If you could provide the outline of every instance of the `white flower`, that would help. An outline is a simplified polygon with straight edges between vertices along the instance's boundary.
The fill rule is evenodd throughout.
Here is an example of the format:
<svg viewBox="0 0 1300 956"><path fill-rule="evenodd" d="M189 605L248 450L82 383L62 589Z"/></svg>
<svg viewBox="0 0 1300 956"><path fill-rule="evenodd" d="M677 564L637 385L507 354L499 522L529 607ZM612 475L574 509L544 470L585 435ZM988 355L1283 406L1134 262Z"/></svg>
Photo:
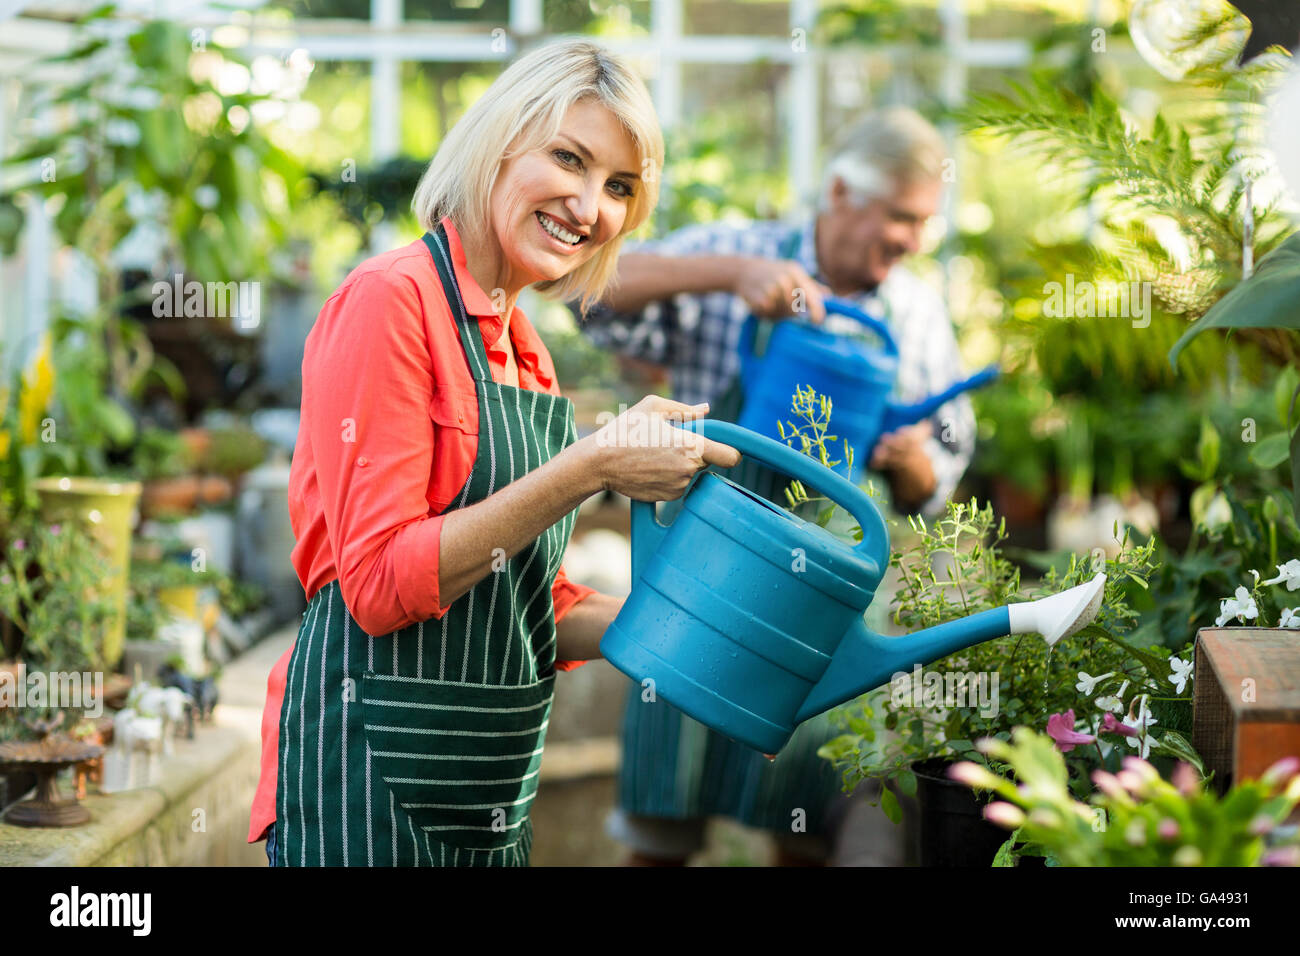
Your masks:
<svg viewBox="0 0 1300 956"><path fill-rule="evenodd" d="M1220 614L1216 621L1216 626L1221 627L1233 618L1243 622L1249 619L1252 620L1258 617L1258 610L1255 600L1244 586L1239 586L1236 590L1234 598L1221 600Z"/></svg>
<svg viewBox="0 0 1300 956"><path fill-rule="evenodd" d="M1279 627L1286 628L1300 628L1300 608L1290 609L1284 608L1281 612L1281 617L1279 623Z"/></svg>
<svg viewBox="0 0 1300 956"><path fill-rule="evenodd" d="M1101 696L1096 698L1095 703L1101 709L1117 713L1123 712L1123 695L1129 684L1129 680L1125 680L1116 694L1109 696Z"/></svg>
<svg viewBox="0 0 1300 956"><path fill-rule="evenodd" d="M1172 655L1169 660L1171 667L1170 683L1175 686L1177 693L1182 694L1186 683L1192 679L1193 662L1184 660Z"/></svg>
<svg viewBox="0 0 1300 956"><path fill-rule="evenodd" d="M1232 511L1231 506L1224 494L1220 491L1211 501L1207 507L1200 524L1212 534L1229 525L1232 520Z"/></svg>
<svg viewBox="0 0 1300 956"><path fill-rule="evenodd" d="M1261 582L1266 585L1278 584L1285 581L1288 591L1300 590L1300 559L1292 559L1277 567L1279 573L1277 577Z"/></svg>
<svg viewBox="0 0 1300 956"><path fill-rule="evenodd" d="M1145 760L1149 755L1151 745L1153 741L1149 732L1149 728L1158 722L1148 710L1148 695L1143 694L1138 700L1138 712L1134 716L1131 711L1126 723L1139 731L1142 736L1125 738L1129 745L1139 749L1139 756Z"/></svg>
<svg viewBox="0 0 1300 956"><path fill-rule="evenodd" d="M1081 671L1077 674L1079 679L1076 685L1076 689L1087 696L1091 696L1094 692L1096 685L1107 678L1113 676L1114 672L1110 672L1093 678L1085 672Z"/></svg>

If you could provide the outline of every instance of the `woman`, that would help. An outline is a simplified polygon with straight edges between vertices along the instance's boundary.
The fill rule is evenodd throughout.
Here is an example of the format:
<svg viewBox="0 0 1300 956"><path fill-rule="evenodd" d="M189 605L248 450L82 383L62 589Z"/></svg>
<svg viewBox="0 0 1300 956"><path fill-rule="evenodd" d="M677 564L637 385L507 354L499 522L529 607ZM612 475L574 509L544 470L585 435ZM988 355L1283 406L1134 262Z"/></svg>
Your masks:
<svg viewBox="0 0 1300 956"><path fill-rule="evenodd" d="M310 601L297 640L271 675L263 726L263 770L251 817L250 842L266 837L272 865L526 865L531 841L529 818L556 671L599 656L598 642L622 601L568 583L559 566L580 502L605 488L642 500L675 499L707 463L735 464L739 453L668 424L707 411L651 397L583 441L576 441L572 404L558 394L551 357L514 301L525 286L592 302L609 283L623 237L644 221L656 200L663 142L645 86L621 63L587 42L567 41L540 48L508 68L447 136L420 183L412 205L427 233L421 241L362 263L327 302L307 340L303 365L302 417L288 496L297 542L292 558Z"/></svg>

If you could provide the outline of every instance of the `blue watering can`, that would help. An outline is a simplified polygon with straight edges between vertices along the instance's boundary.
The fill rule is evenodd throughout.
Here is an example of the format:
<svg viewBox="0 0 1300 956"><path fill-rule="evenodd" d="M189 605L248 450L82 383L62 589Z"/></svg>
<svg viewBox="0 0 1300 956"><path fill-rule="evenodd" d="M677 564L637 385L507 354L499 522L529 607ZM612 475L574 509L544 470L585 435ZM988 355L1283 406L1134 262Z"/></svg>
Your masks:
<svg viewBox="0 0 1300 956"><path fill-rule="evenodd" d="M881 434L924 420L957 395L995 380L999 370L993 365L916 403L902 404L888 400L897 380L899 349L887 325L843 300L831 298L824 301L827 313L848 316L877 335L883 346L877 350L860 341L803 321L775 322L763 356L754 352L758 320L751 316L743 329L739 347L745 402L738 424L774 439L780 438L777 423L789 420L791 397L799 386L810 386L818 393L832 398L834 433L853 448L854 467L849 479L859 479Z"/></svg>
<svg viewBox="0 0 1300 956"><path fill-rule="evenodd" d="M854 547L712 472L700 473L686 494L681 511L667 528L656 519L655 504L633 501L631 515L634 587L601 641L602 655L637 682L652 681L654 693L695 719L763 753L777 754L800 722L888 682L895 673L923 665L977 643L1013 633L1040 632L1050 644L1090 623L1100 605L1105 576L1045 599L997 608L901 637L885 637L869 630L862 619L890 558L885 522L868 496L849 481L788 446L727 422L701 420L684 425L816 490L852 513L863 532L862 542Z"/></svg>

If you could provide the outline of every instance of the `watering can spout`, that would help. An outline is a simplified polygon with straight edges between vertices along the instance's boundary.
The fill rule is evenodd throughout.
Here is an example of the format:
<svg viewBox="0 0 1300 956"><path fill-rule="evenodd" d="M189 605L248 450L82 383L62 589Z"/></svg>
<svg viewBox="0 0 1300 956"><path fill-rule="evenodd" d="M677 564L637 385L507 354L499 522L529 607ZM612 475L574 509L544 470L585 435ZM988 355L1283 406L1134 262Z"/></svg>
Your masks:
<svg viewBox="0 0 1300 956"><path fill-rule="evenodd" d="M890 402L886 404L881 427L882 433L887 433L905 425L915 424L932 415L941 407L958 395L982 386L996 379L998 374L998 366L992 365L963 380L958 381L942 391L914 403L909 404Z"/></svg>
<svg viewBox="0 0 1300 956"><path fill-rule="evenodd" d="M821 679L814 686L794 719L799 723L889 682L895 674L910 672L915 665L924 665L978 643L1011 634L1040 633L1050 645L1091 623L1100 608L1106 576L1100 572L1090 582L1046 598L995 608L903 636L886 637L870 631L861 618L856 620L838 647Z"/></svg>

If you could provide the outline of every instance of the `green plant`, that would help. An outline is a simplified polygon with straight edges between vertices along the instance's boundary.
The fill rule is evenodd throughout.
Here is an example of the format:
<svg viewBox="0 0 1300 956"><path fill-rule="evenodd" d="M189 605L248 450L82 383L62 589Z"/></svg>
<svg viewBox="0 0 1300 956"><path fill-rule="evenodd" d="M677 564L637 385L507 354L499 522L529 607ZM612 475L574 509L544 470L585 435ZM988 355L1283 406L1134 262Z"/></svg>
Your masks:
<svg viewBox="0 0 1300 956"><path fill-rule="evenodd" d="M114 13L111 4L97 9L81 21L81 32L73 49L51 60L77 79L34 90L32 108L73 103L77 107L64 113L68 125L24 142L6 163L24 170L27 181L15 192L62 198L54 224L63 241L82 250L97 265L101 307L112 315L135 290L121 288L121 275L110 259L130 233L142 225L162 225L167 246L159 252L159 265L181 264L204 281L229 281L266 273L269 252L283 237L280 223L291 204L302 171L290 157L271 142L251 119L256 106L275 97L270 92L223 92L216 83L217 75L247 75L247 69L233 53L204 38L200 46L187 26L155 19L109 33L96 27ZM41 177L41 167L57 170L57 175Z"/></svg>
<svg viewBox="0 0 1300 956"><path fill-rule="evenodd" d="M1085 582L1101 569L1108 576L1096 622L1051 647L1034 635L1009 636L976 645L911 674L898 674L890 684L834 711L832 717L845 732L821 750L842 773L846 791L868 778L894 779L905 793L915 786L911 765L934 757L981 760L971 741L984 736L1008 739L1012 727L1027 721L1043 727L1069 712L1079 711L1095 735L1115 710L1140 723L1139 749L1185 754L1191 749L1176 728L1185 727L1190 698L1174 692L1170 650L1145 646L1126 638L1139 613L1133 608L1133 593L1143 591L1153 570L1154 543L1134 544L1126 535L1116 558L1081 561L1073 554L1064 566L1049 566L1038 587L1023 586L1019 569L999 551L1006 529L995 521L991 506L950 502L946 516L931 524L913 517L914 542L891 557L903 580L892 604L895 622L913 631L1011 603L1036 599ZM1078 749L1071 757L1074 785L1086 793L1088 769L1116 765L1123 748L1118 742ZM1171 716L1159 736L1149 731L1151 707L1157 699ZM897 817L897 804L885 798L883 809ZM938 688L936 699L930 700L930 688Z"/></svg>
<svg viewBox="0 0 1300 956"><path fill-rule="evenodd" d="M158 428L146 428L141 431L133 456L136 473L141 480L150 480L177 477L190 473L194 468L196 463L188 445L176 432Z"/></svg>
<svg viewBox="0 0 1300 956"><path fill-rule="evenodd" d="M259 465L266 458L268 443L252 429L241 425L210 429L210 444L199 465L203 471L232 478L236 477Z"/></svg>
<svg viewBox="0 0 1300 956"><path fill-rule="evenodd" d="M1166 482L1177 477L1179 460L1201 417L1244 381L1271 384L1275 364L1294 363L1300 354L1293 332L1288 339L1278 327L1296 327L1295 296L1281 290L1292 223L1277 205L1261 201L1249 186L1267 166L1257 133L1268 93L1285 63L1280 57L1262 57L1239 69L1223 47L1172 95L1163 95L1160 108L1144 116L1138 101L1122 88L1122 73L1099 68L1104 58L1092 54L1076 62L1093 65L1088 75L1040 65L1006 92L978 95L958 114L975 152L987 148L1000 160L1009 153L1033 164L1041 193L1052 197L1052 223L1027 223L1028 257L1020 240L1014 247L1016 261L1001 268L1001 294L1010 301L996 333L1015 357L1010 376L1028 380L1022 390L1044 390L1051 397L1021 416L1040 429L1032 432L1030 463L1042 451L1036 445L1055 405L1059 419L1084 423L1089 442L1080 442L1098 488L1123 496L1135 482ZM1240 294L1222 298L1241 276L1247 247L1267 274L1263 300L1272 301L1289 319L1234 336L1226 369L1224 344L1209 337L1188 344L1194 331L1216 323L1263 327L1274 320L1251 321L1263 308L1240 308ZM1138 282L1134 289L1150 295L1145 315L1071 311L1048 316L1049 282L1101 290ZM981 444L975 466L987 474L1006 474L1006 467L1033 480L1037 469L1019 465L1023 431L1000 425L980 426L989 433ZM974 397L982 412L1000 413L1017 410L992 392ZM1240 25L1230 16L1202 24L1200 33L1226 36ZM1183 356L1181 381L1168 360L1172 349ZM1024 182L1001 202L1024 202ZM1094 479L1079 467L1071 476L1079 486ZM996 209L999 222L1012 221L1014 210ZM992 244L993 254L1008 260L1012 250ZM1088 35L1073 26L1068 32L1077 42ZM1077 464L1071 448L1058 449Z"/></svg>
<svg viewBox="0 0 1300 956"><path fill-rule="evenodd" d="M4 647L5 654L15 654L31 674L40 673L52 682L54 674L103 674L103 634L118 610L103 585L110 568L96 540L73 524L47 526L27 514L9 521L0 531L0 616L9 620L17 631L18 647ZM75 701L50 699L44 706L29 701L24 710L29 719L49 719L60 710L68 711L69 725L76 723L82 711ZM22 736L15 708L0 708L0 740Z"/></svg>
<svg viewBox="0 0 1300 956"><path fill-rule="evenodd" d="M1156 553L1157 570L1150 579L1150 590L1134 604L1141 616L1133 638L1141 642L1179 645L1198 629L1233 619L1223 617L1224 601L1235 599L1239 587L1249 590L1258 617L1240 619L1249 624L1277 623L1292 606L1293 594L1277 588L1261 589L1258 583L1275 569L1300 556L1300 525L1294 517L1293 491L1284 484L1283 471L1262 441L1238 440L1276 434L1298 376L1290 369L1281 372L1270 394L1253 391L1214 410L1200 422L1198 439L1180 463L1184 476L1197 484L1190 497L1192 532L1186 546L1179 551L1159 542Z"/></svg>
<svg viewBox="0 0 1300 956"><path fill-rule="evenodd" d="M1188 764L1178 764L1169 783L1147 761L1128 756L1117 775L1101 769L1091 775L1097 789L1087 805L1073 798L1067 782L1067 764L1049 738L1024 727L1016 727L1010 741L991 739L978 740L978 751L1012 773L1015 782L971 761L953 766L952 777L978 790L987 790L1002 798L985 807L985 817L1013 832L995 860L994 866L1013 866L1015 856L1045 855L1050 866L1221 866L1300 865L1300 845L1293 836L1289 844L1269 849L1268 837L1300 802L1300 760L1290 757L1274 765L1260 779L1240 782L1221 798L1215 794Z"/></svg>
<svg viewBox="0 0 1300 956"><path fill-rule="evenodd" d="M102 585L110 570L95 539L75 525L47 525L27 517L14 521L6 530L4 553L0 566L0 613L13 622L22 636L20 658L34 668L69 670L103 670L100 645L101 629L115 611Z"/></svg>
<svg viewBox="0 0 1300 956"><path fill-rule="evenodd" d="M1263 469L1273 468L1285 462L1289 464L1292 486L1292 516L1300 522L1300 416L1295 413L1300 396L1300 377L1295 374L1294 358L1300 349L1300 238L1297 232L1262 259L1253 275L1239 284L1187 330L1169 351L1169 363L1176 368L1179 357L1194 339L1207 329L1250 330L1255 334L1273 336L1275 353L1291 361L1278 380L1279 416L1286 427L1261 441L1254 462Z"/></svg>

